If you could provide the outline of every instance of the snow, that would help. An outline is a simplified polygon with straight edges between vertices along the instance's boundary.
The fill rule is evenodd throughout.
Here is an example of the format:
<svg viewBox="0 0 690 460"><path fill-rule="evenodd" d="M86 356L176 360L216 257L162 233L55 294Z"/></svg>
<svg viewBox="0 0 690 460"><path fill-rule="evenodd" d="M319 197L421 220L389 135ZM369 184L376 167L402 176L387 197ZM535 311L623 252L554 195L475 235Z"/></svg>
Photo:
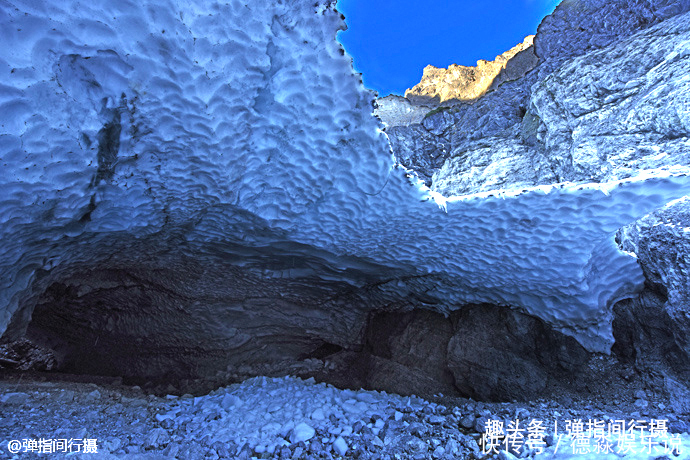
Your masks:
<svg viewBox="0 0 690 460"><path fill-rule="evenodd" d="M514 194L500 193L460 197L437 197L418 182L411 183L395 162L377 120L371 116L373 95L364 89L334 37L344 22L324 1L249 2L181 1L68 1L40 3L20 0L0 3L3 48L0 52L0 192L0 238L0 334L15 317L17 325L30 319L32 284L45 271L63 269L75 261L87 264L105 235L117 235L131 240L162 231L172 222L195 230L186 236L202 242L220 241L248 212L281 234L279 243L260 239L263 235L245 235L249 243L310 245L316 253L329 252L341 257L336 266L346 282L348 265L357 266L363 259L393 268L416 282L402 283L399 294L420 290L444 313L468 302L488 302L522 308L577 338L587 349L607 352L612 342L610 305L618 299L635 294L643 285L643 274L634 259L618 251L613 241L614 231L674 199L690 193L688 169L650 171L632 180L600 185L541 187ZM122 126L115 160L105 161L101 139L106 127L114 123Z"/></svg>

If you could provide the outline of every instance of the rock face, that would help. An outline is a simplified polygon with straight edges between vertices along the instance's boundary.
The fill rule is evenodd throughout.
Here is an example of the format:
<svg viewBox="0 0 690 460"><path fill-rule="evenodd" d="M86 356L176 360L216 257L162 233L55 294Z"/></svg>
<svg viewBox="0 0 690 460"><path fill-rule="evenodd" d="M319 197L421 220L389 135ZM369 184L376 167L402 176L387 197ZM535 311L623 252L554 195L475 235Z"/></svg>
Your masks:
<svg viewBox="0 0 690 460"><path fill-rule="evenodd" d="M625 360L633 362L641 369L654 371L659 375L665 375L667 380L677 379L690 383L690 199L686 197L622 229L618 236L622 249L636 254L647 279L646 288L639 297L619 303L615 308L614 333L616 337L615 353Z"/></svg>
<svg viewBox="0 0 690 460"><path fill-rule="evenodd" d="M514 399L525 400L534 399L555 392L554 386L571 387L573 376L585 373L583 368L589 359L589 354L573 338L562 335L538 319L511 310L493 306L475 306L464 309L453 318L457 325L448 346L448 365L453 374L457 388L462 392L480 400Z"/></svg>
<svg viewBox="0 0 690 460"><path fill-rule="evenodd" d="M447 316L469 304L510 306L529 316L536 329L575 338L586 350L608 352L613 342L612 305L643 290L645 276L633 257L618 250L614 232L690 191L690 171L680 157L686 137L686 115L675 91L687 82L677 75L688 62L681 36L687 32L687 16L674 17L619 41L600 51L583 55L575 64L550 58L520 79L504 83L474 104L428 114L416 125L420 112L401 118L397 140L383 134L372 113L373 96L362 87L334 36L344 22L329 2L281 2L110 2L98 0L85 5L80 2L0 4L5 47L0 52L0 156L2 160L0 215L0 331L6 341L24 336L53 349L60 369L142 378L239 378L260 374L285 374L341 350L356 351L371 346L372 362L407 369L421 353L442 353L413 322L399 325L396 334L419 341L397 355L370 342L383 333L368 319L380 311L407 312L422 308ZM622 130L635 125L642 131L637 147L665 138L666 161L643 152L644 173L602 171L603 184L556 184L564 177L593 175L591 163L573 161L566 154L596 137L599 116L614 124L619 102ZM431 191L395 163L403 158L425 164L427 181L448 157L472 150L493 154L489 141L510 149L510 140L524 146L525 160L501 157L520 179L489 172L465 186L468 196L451 198ZM636 91L630 102L586 91L568 78L583 80L579 68L601 75L588 59L606 61L608 70L632 66L631 48L650 43L652 64L629 70L636 78L629 88L612 83L610 93ZM438 356L418 374L450 386L451 369L432 371L447 358ZM498 399L506 386L499 377L485 394L455 376L453 385ZM461 336L451 340L455 372L468 365ZM500 184L545 184L552 185L492 193L477 193ZM548 96L560 84L576 94L571 101ZM415 142L414 153L390 155L389 137L394 149ZM398 335L386 339L390 349L406 349ZM660 107L650 95L670 95ZM455 331L439 328L440 343ZM530 177L529 167L539 167L539 181ZM668 106L677 118L657 115ZM565 138L577 119L583 126ZM540 375L556 375L549 367Z"/></svg>
<svg viewBox="0 0 690 460"><path fill-rule="evenodd" d="M385 97L377 99L374 111L374 115L380 118L386 127L404 126L408 126L412 124L419 124L434 107L429 106L412 104L409 99L400 96L390 95Z"/></svg>
<svg viewBox="0 0 690 460"><path fill-rule="evenodd" d="M556 331L542 321L514 310L488 305L467 306L447 318L429 311L416 311L408 313L382 313L374 315L367 329L368 337L366 350L358 358L370 361L361 377L363 385L403 394L434 394L440 392L449 395L460 393L480 400L533 399L557 393L574 392L574 375L581 379L589 377L585 364L589 361L589 353L574 339Z"/></svg>
<svg viewBox="0 0 690 460"><path fill-rule="evenodd" d="M34 342L48 345L55 351L62 371L124 376L139 381L173 381L195 377L210 377L239 379L260 373L268 375L279 374L289 367L316 354L328 343L337 348L358 346L368 311L376 308L377 300L343 281L327 280L307 273L316 269L323 274L332 270L326 266L317 268L319 262L313 256L270 249L251 248L228 239L222 249L212 244L190 244L175 237L176 252L170 253L172 241L157 235L155 241L144 239L128 247L116 239L108 240L109 249L118 251L108 259L90 255L88 260L97 260L96 267L73 262L43 279L45 290L38 296L26 334ZM285 271L303 273L290 279L282 278ZM263 264L269 259L273 261L270 269ZM243 260L243 267L237 267L237 259ZM192 239L198 229L186 235ZM355 279L362 275L350 270Z"/></svg>
<svg viewBox="0 0 690 460"><path fill-rule="evenodd" d="M584 182L603 182L635 176L666 165L687 164L690 127L690 81L681 76L690 71L689 43L686 38L690 32L690 22L687 15L682 15L600 50L591 52L570 61L541 81L533 85L523 120L508 130L512 136L494 136L477 140L466 147L452 148L449 159L433 178L433 189L446 195L463 194L500 187L508 189L563 181ZM487 151L486 145L496 146Z"/></svg>
<svg viewBox="0 0 690 460"><path fill-rule="evenodd" d="M447 361L447 352L448 344L453 334L453 326L450 320L437 313L422 310L405 313L382 313L374 315L367 328L366 357L370 362L365 371L364 384L373 388L384 388L399 394L432 394L440 392L449 395L457 392Z"/></svg>
<svg viewBox="0 0 690 460"><path fill-rule="evenodd" d="M556 63L608 46L616 41L634 34L640 30L653 26L690 10L690 3L686 0L675 0L621 1L599 2L595 0L563 0L552 14L545 18L540 25L534 41L536 54L543 59Z"/></svg>
<svg viewBox="0 0 690 460"><path fill-rule="evenodd" d="M688 134L688 81L683 77L688 71L687 41L689 1L647 2L592 2L584 1L564 1L540 26L533 46L540 63L522 78L504 83L476 102L429 113L420 124L397 128L390 134L395 155L407 167L417 171L432 189L447 196L468 194L500 188L513 189L564 181L601 182L634 176L646 170L674 164L687 164ZM413 152L420 150L437 152L431 165L428 160L415 163Z"/></svg>
<svg viewBox="0 0 690 460"><path fill-rule="evenodd" d="M573 338L565 335L538 318L513 309L491 305L469 305L447 317L431 311L419 310L408 312L374 312L367 325L367 340L360 351L338 351L327 358L327 371L317 376L340 385L378 389L405 395L434 395L441 393L447 396L463 395L482 401L533 400L543 398L566 399L595 398L604 400L621 397L633 383L620 377L630 375L631 362L589 353ZM656 382L656 388L664 388L664 381ZM677 383L678 391L685 391L685 385ZM681 377L668 374L677 380Z"/></svg>
<svg viewBox="0 0 690 460"><path fill-rule="evenodd" d="M407 126L395 126L387 128L386 131L398 163L406 167L414 167L414 172L427 186L431 187L433 174L443 166L448 154L450 147L449 143L427 131L420 123Z"/></svg>
<svg viewBox="0 0 690 460"><path fill-rule="evenodd" d="M421 82L405 92L405 98L417 105L426 105L453 104L459 102L473 101L484 95L489 90L498 86L505 81L514 80L521 77L535 66L538 61L533 49L534 36L527 36L524 41L499 56L493 61L478 60L476 67L469 67L453 64L446 69L438 68L430 65L425 68Z"/></svg>

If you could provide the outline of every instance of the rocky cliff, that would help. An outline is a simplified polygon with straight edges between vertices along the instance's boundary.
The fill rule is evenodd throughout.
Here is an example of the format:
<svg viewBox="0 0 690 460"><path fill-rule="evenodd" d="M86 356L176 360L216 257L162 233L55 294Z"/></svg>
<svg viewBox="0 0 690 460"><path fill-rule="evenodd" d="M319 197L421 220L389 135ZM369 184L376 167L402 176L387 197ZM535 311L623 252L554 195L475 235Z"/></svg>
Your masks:
<svg viewBox="0 0 690 460"><path fill-rule="evenodd" d="M330 2L176 2L64 2L58 5L18 1L0 4L6 48L1 51L0 156L2 160L0 215L0 331L5 341L25 337L54 351L59 369L147 379L202 378L223 380L324 370L324 358L353 365L328 378L348 377L363 353L372 364L357 377L379 389L396 381L396 370L414 369L423 351L409 349L391 330L417 337L423 350L435 351L433 370L416 368L420 386L431 392L436 384L487 398L530 397L541 391L562 388L594 352L609 352L616 339L615 304L645 291L645 271L615 237L618 230L690 193L690 170L685 159L688 123L684 102L688 8L687 2L641 3L624 16L642 19L612 31L598 29L623 17L617 6L569 1L542 25L533 45L540 64L519 79L505 82L475 102L429 113L418 123L419 111L395 112L404 125L389 124L386 135L372 114L373 95L362 86L334 35L344 24ZM511 353L500 352L514 341L498 342L477 362L476 345L504 328L515 338L537 331ZM511 386L511 373L502 374L496 356L507 356L515 367L533 369L540 379ZM495 376L489 388L480 388L466 373L483 365ZM389 313L412 322L381 330L376 326ZM439 326L437 345L427 343L429 324ZM617 156L608 170L592 159ZM432 190L417 179L414 170L425 170ZM546 354L532 350L545 343L558 348ZM633 161L617 147L634 149ZM642 48L646 65L634 65ZM500 328L475 331L477 323ZM376 374L383 362L391 372ZM475 167L462 162L475 156ZM605 76L615 71L625 80Z"/></svg>
<svg viewBox="0 0 690 460"><path fill-rule="evenodd" d="M661 166L686 163L688 120L687 82L682 75L687 72L688 1L646 2L612 2L564 1L551 16L544 19L534 40L534 51L539 60L535 68L522 78L504 83L476 102L429 111L419 123L407 126L391 121L387 131L399 162L416 171L432 189L447 196L499 189L515 189L557 182L602 182L633 176ZM417 160L420 151L426 151L433 162Z"/></svg>
<svg viewBox="0 0 690 460"><path fill-rule="evenodd" d="M533 45L534 36L527 36L523 42L496 57L494 61L479 60L476 67L470 67L453 64L446 69L442 69L429 65L424 69L421 83L405 91L405 98L417 105L428 105L451 104L476 100L490 90L497 87L503 82L517 79L521 77L535 66L538 60L534 52Z"/></svg>

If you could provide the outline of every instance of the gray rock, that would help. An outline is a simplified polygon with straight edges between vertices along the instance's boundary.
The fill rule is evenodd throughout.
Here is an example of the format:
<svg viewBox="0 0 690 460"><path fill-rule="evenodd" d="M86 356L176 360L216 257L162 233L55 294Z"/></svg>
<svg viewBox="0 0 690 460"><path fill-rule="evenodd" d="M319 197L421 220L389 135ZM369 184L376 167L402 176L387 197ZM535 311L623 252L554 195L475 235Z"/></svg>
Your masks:
<svg viewBox="0 0 690 460"><path fill-rule="evenodd" d="M452 456L457 456L460 449L458 444L456 440L454 439L450 439L445 445L444 450L446 453Z"/></svg>
<svg viewBox="0 0 690 460"><path fill-rule="evenodd" d="M469 146L454 149L447 155L448 159L432 176L432 189L446 196L464 195L502 189L524 189L540 183L550 183L557 182L556 176L549 172L549 164L544 156L531 154L531 146L516 141L514 138L488 137L477 140ZM432 165L427 165L424 171L428 174Z"/></svg>
<svg viewBox="0 0 690 460"><path fill-rule="evenodd" d="M445 423L447 419L443 416L437 415L433 415L428 418L428 422L433 425L440 425Z"/></svg>
<svg viewBox="0 0 690 460"><path fill-rule="evenodd" d="M174 419L170 418L166 418L161 421L160 424L161 427L167 430L174 428L176 423Z"/></svg>
<svg viewBox="0 0 690 460"><path fill-rule="evenodd" d="M407 127L395 126L386 130L397 162L411 170L429 187L432 183L432 177L437 170L442 167L450 153L450 144L443 138L431 133L423 124L415 124Z"/></svg>
<svg viewBox="0 0 690 460"><path fill-rule="evenodd" d="M216 452L219 458L230 458L234 457L234 454L236 450L236 445L229 443L228 444L221 442L217 441L212 444L212 449ZM288 457L284 458L289 458L290 451L286 448L283 449L287 449ZM281 456L282 458L282 451Z"/></svg>
<svg viewBox="0 0 690 460"><path fill-rule="evenodd" d="M345 455L349 448L347 443L344 438L340 437L338 437L334 442L332 446L333 449L338 455L343 456Z"/></svg>
<svg viewBox="0 0 690 460"><path fill-rule="evenodd" d="M648 401L644 399L636 399L634 403L635 407L639 408L640 409L646 409L648 406Z"/></svg>
<svg viewBox="0 0 690 460"><path fill-rule="evenodd" d="M558 441L558 438L553 435L552 433L548 433L544 438L544 440L546 444L546 446L550 447L556 445Z"/></svg>
<svg viewBox="0 0 690 460"><path fill-rule="evenodd" d="M448 395L458 394L452 377L447 367L446 358L448 342L452 336L452 325L448 318L430 311L417 310L410 312L383 313L372 315L367 332L366 346L370 351L368 371L365 378L367 386L405 395L415 394L420 395L431 395L441 392Z"/></svg>
<svg viewBox="0 0 690 460"><path fill-rule="evenodd" d="M57 393L53 393L54 397L55 397L61 401L67 402L71 402L74 400L75 396L75 392L71 390L62 390Z"/></svg>
<svg viewBox="0 0 690 460"><path fill-rule="evenodd" d="M238 460L248 460L252 457L252 453L251 449L247 446L245 445L238 453L236 457L237 459ZM294 453L293 454L293 458L295 458ZM301 451L300 454L301 456Z"/></svg>
<svg viewBox="0 0 690 460"><path fill-rule="evenodd" d="M122 440L116 437L112 437L107 439L104 444L104 449L105 447L106 451L113 452L117 451L122 445Z"/></svg>
<svg viewBox="0 0 690 460"><path fill-rule="evenodd" d="M664 380L664 386L669 395L671 407L676 414L690 414L690 390L687 385L684 385L670 377L666 377Z"/></svg>
<svg viewBox="0 0 690 460"><path fill-rule="evenodd" d="M672 420L674 421L669 421L668 426L668 431L673 434L677 434L690 433L690 423L680 420Z"/></svg>
<svg viewBox="0 0 690 460"><path fill-rule="evenodd" d="M435 448L432 453L432 457L436 459L439 459L443 457L445 453L445 450L443 446L439 446Z"/></svg>
<svg viewBox="0 0 690 460"><path fill-rule="evenodd" d="M427 444L416 436L408 436L402 440L402 444L406 452L411 454L421 452L427 452L428 448Z"/></svg>
<svg viewBox="0 0 690 460"><path fill-rule="evenodd" d="M29 398L28 394L20 392L10 392L12 393L7 393L0 395L0 403L10 405L21 405L26 404Z"/></svg>
<svg viewBox="0 0 690 460"><path fill-rule="evenodd" d="M324 446L323 445L319 439L313 439L310 443L309 448L310 452L316 454L320 453L324 450Z"/></svg>
<svg viewBox="0 0 690 460"><path fill-rule="evenodd" d="M620 302L614 306L615 319L613 323L616 340L613 350L623 361L635 363L638 368L647 369L649 373L663 375L663 381L650 381L649 385L664 386L670 398L671 406L678 413L689 412L690 382L690 286L688 282L690 270L690 233L683 230L690 227L690 198L685 197L618 231L617 240L621 248L636 255L647 280L646 288L638 298Z"/></svg>
<svg viewBox="0 0 690 460"><path fill-rule="evenodd" d="M463 428L468 429L472 428L474 425L475 418L473 414L470 414L466 415L461 419L460 424Z"/></svg>
<svg viewBox="0 0 690 460"><path fill-rule="evenodd" d="M374 111L374 115L378 116L385 125L387 129L397 126L407 126L421 123L427 113L431 111L435 107L429 106L412 104L409 99L400 96L390 95L376 100L377 106Z"/></svg>
<svg viewBox="0 0 690 460"><path fill-rule="evenodd" d="M515 399L528 400L543 396L550 385L556 382L562 385L570 385L571 375L581 369L588 360L589 354L572 338L556 331L539 319L508 309L489 306L464 307L455 317L456 331L448 346L448 365L455 378L456 386L464 393L478 399L507 401Z"/></svg>
<svg viewBox="0 0 690 460"><path fill-rule="evenodd" d="M474 420L473 428L475 432L480 433L485 433L486 429L486 424L489 419L489 417L484 416L480 417L479 417Z"/></svg>
<svg viewBox="0 0 690 460"><path fill-rule="evenodd" d="M559 62L604 47L674 16L690 10L690 3L685 0L658 0L645 2L637 1L632 2L620 0L601 2L594 0L569 0L561 2L552 15L545 18L540 25L534 41L536 54L542 59ZM610 26L616 23L616 27Z"/></svg>
<svg viewBox="0 0 690 460"><path fill-rule="evenodd" d="M424 424L417 422L415 422L410 424L407 428L408 432L413 435L416 436L422 437L426 434L428 430L426 426Z"/></svg>
<svg viewBox="0 0 690 460"><path fill-rule="evenodd" d="M146 437L143 444L144 449L156 449L163 448L167 446L171 439L169 433L165 429L161 428L153 428Z"/></svg>

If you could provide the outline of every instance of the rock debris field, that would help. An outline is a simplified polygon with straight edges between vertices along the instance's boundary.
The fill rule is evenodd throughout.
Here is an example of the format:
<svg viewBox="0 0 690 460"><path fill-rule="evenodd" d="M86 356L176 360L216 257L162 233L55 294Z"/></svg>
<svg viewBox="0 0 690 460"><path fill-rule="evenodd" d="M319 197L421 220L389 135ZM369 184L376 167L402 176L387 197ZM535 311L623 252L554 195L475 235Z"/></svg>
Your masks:
<svg viewBox="0 0 690 460"><path fill-rule="evenodd" d="M644 391L637 391L630 401L613 401L619 408L583 401L568 401L569 405L541 400L528 403L485 403L439 395L432 401L413 396L405 397L382 392L342 390L327 384L292 377L274 378L259 377L213 391L204 396L147 394L139 388L115 384L68 382L49 382L15 375L0 382L0 459L48 458L311 459L444 459L580 458L688 459L690 442L688 418L674 413L662 403L648 400ZM586 435L589 420L606 428L604 437L575 436L579 420ZM617 420L624 420L629 431L627 447L614 432ZM540 421L544 429L529 449L526 442ZM610 441L613 453L603 454L601 448L603 441ZM33 452L11 453L20 445Z"/></svg>

